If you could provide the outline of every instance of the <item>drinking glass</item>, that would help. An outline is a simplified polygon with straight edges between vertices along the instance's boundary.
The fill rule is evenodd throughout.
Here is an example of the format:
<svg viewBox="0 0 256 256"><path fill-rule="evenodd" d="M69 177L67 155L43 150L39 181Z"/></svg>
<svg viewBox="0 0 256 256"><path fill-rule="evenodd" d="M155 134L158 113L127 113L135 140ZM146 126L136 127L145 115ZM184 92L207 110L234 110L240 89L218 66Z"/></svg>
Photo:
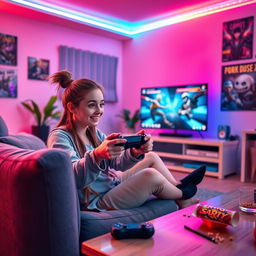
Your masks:
<svg viewBox="0 0 256 256"><path fill-rule="evenodd" d="M244 186L239 189L240 193L239 202L239 206L240 210L241 210L248 213L256 213L256 187L249 187Z"/></svg>

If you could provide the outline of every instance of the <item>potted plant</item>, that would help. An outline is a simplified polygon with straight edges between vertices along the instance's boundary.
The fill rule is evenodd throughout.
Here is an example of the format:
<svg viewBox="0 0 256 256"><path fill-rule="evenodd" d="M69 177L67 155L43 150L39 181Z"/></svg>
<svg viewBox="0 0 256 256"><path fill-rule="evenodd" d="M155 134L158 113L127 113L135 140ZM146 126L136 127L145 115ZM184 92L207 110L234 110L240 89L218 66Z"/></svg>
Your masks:
<svg viewBox="0 0 256 256"><path fill-rule="evenodd" d="M117 116L123 119L127 128L131 130L133 134L135 131L136 125L137 123L140 119L140 111L138 110L136 110L132 116L130 116L131 114L130 110L126 109L122 109L121 112L122 113L117 115Z"/></svg>
<svg viewBox="0 0 256 256"><path fill-rule="evenodd" d="M34 101L30 99L21 102L22 105L33 114L34 114L36 122L36 125L32 126L32 134L40 138L45 142L46 142L49 132L50 128L48 124L50 119L59 119L62 112L54 110L58 107L54 105L57 99L57 96L51 96L51 97L46 105L43 109L43 112L40 111L38 104Z"/></svg>

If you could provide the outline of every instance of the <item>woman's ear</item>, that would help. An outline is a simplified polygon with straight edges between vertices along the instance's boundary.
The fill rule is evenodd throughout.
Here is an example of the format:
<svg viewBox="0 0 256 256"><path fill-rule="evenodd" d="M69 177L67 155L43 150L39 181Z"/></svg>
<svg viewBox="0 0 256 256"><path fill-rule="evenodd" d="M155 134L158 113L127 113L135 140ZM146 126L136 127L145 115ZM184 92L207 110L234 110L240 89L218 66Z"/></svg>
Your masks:
<svg viewBox="0 0 256 256"><path fill-rule="evenodd" d="M70 113L74 114L75 108L73 104L71 103L73 102L68 102L67 104L67 108Z"/></svg>

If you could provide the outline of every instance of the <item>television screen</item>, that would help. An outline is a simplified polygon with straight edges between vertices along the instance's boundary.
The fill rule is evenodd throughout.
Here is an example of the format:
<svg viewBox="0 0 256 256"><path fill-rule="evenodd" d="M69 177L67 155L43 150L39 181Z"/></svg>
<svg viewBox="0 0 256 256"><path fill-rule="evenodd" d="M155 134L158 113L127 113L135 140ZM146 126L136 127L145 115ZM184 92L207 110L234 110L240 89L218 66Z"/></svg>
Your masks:
<svg viewBox="0 0 256 256"><path fill-rule="evenodd" d="M144 88L141 89L141 106L140 110L141 124L141 128L156 128L182 130L205 131L207 130L207 112L208 108L207 93L207 84L198 84L194 85L174 86Z"/></svg>

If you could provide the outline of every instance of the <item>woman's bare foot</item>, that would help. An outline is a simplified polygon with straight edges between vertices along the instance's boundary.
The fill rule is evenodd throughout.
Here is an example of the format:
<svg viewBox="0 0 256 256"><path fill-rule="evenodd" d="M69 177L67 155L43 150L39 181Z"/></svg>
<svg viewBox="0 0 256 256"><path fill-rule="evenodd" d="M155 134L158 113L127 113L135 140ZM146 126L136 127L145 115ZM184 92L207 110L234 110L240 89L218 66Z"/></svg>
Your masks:
<svg viewBox="0 0 256 256"><path fill-rule="evenodd" d="M176 200L177 205L178 203L179 209L182 209L192 205L195 204L199 203L199 199L197 198L189 198L191 199L183 200Z"/></svg>

